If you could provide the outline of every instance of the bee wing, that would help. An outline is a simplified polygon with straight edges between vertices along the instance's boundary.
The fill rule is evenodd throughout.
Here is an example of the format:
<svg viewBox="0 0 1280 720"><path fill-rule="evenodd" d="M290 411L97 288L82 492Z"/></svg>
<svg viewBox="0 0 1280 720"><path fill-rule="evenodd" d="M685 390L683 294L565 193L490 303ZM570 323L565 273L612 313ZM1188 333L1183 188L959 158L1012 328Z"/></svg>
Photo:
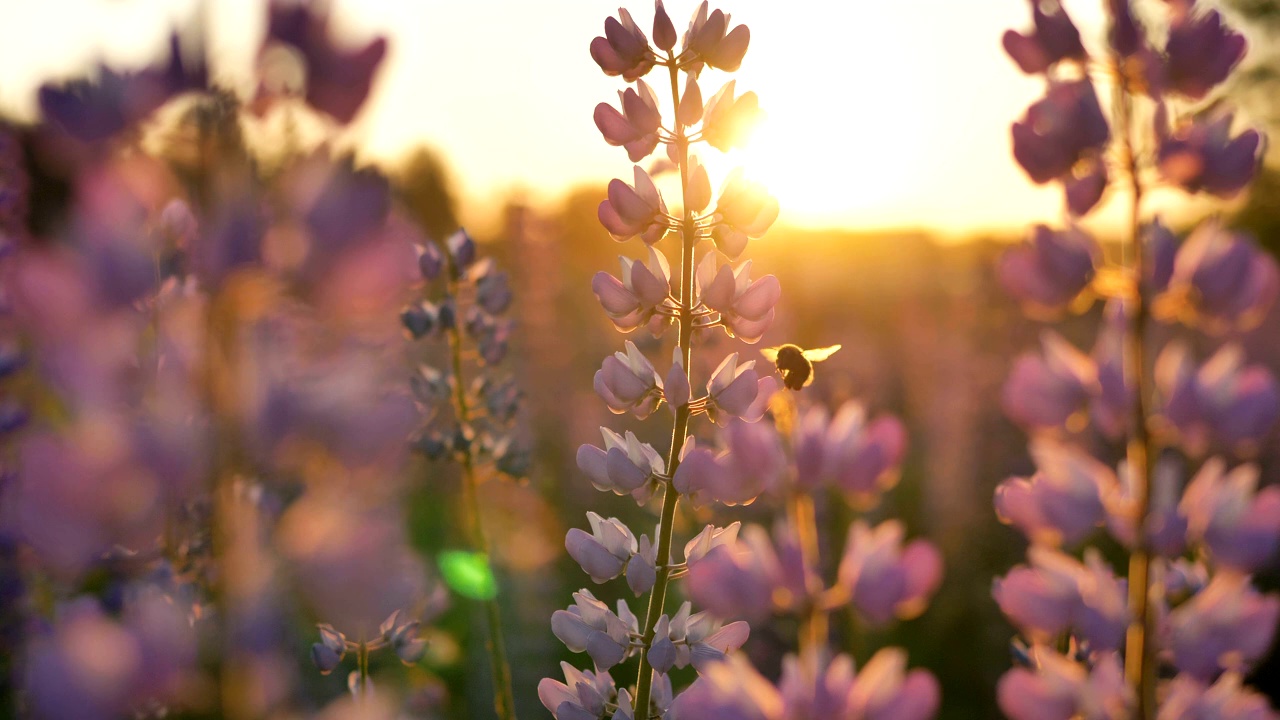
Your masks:
<svg viewBox="0 0 1280 720"><path fill-rule="evenodd" d="M778 347L761 348L760 352L769 363L776 363L780 346Z"/></svg>
<svg viewBox="0 0 1280 720"><path fill-rule="evenodd" d="M803 350L803 356L807 359L814 362L826 360L842 347L839 343L828 347Z"/></svg>

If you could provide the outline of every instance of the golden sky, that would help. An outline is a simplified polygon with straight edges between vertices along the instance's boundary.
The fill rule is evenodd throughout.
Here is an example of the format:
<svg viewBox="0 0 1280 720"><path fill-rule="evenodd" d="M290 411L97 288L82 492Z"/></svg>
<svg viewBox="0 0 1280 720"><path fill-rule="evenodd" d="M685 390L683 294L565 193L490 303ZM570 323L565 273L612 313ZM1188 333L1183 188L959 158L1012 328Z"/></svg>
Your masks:
<svg viewBox="0 0 1280 720"><path fill-rule="evenodd" d="M999 48L1005 28L1029 26L1028 5L1021 0L898 0L839 2L828 0L725 0L717 5L751 28L751 46L737 78L739 91L755 90L768 117L748 149L735 158L779 197L783 222L811 227L928 228L955 236L983 229L1011 229L1061 216L1059 190L1033 187L1010 158L1008 127L1040 93L1040 81L1022 76ZM372 99L350 133L372 157L391 158L420 142L442 151L462 187L465 220L515 190L534 200L552 200L569 186L631 175L624 151L605 145L591 119L599 101L616 101L621 80L604 76L588 55L588 44L618 5L614 0L334 0L333 5L353 41L381 32L391 37L392 48ZM190 24L197 13L204 11L216 55L215 75L225 81L244 82L263 28L260 0L211 0L207 10L192 0L0 0L0 107L29 116L38 79L73 75L100 55L119 63L141 63L158 52L172 22ZM1066 3L1087 35L1100 29L1099 2ZM697 5L691 0L672 0L666 4L679 30ZM629 6L641 27L649 28L653 9L644 2ZM702 93L709 98L725 78L705 72ZM732 165L707 158L713 172Z"/></svg>

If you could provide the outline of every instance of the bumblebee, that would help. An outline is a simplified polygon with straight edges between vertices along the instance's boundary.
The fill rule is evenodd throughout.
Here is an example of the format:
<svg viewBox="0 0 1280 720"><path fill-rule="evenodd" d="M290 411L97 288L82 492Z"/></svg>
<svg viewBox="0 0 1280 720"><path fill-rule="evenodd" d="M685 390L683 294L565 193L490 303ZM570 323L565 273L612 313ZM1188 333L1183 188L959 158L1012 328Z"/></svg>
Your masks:
<svg viewBox="0 0 1280 720"><path fill-rule="evenodd" d="M842 347L838 344L826 347L806 350L794 344L785 344L780 346L762 349L761 352L767 360L774 363L782 376L784 386L792 390L797 391L813 383L813 363L826 360Z"/></svg>

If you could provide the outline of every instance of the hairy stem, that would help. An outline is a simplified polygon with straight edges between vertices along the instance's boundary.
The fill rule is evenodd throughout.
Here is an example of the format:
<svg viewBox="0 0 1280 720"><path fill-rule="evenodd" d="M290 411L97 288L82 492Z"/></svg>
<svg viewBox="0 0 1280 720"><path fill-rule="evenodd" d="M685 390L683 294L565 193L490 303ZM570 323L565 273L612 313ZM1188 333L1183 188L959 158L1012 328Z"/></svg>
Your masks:
<svg viewBox="0 0 1280 720"><path fill-rule="evenodd" d="M487 629L486 647L494 686L494 709L500 720L516 720L512 677L506 651L499 604L496 596L484 600ZM462 476L463 518L469 545L489 562L490 546L483 524L478 489L478 475L473 450L469 447L461 456ZM452 402L456 420L461 428L469 428L472 416L467 394L463 359L464 351L462 334L455 321L447 331L452 366L453 382ZM459 287L458 272L451 256L445 252L449 282L449 294L457 300Z"/></svg>
<svg viewBox="0 0 1280 720"><path fill-rule="evenodd" d="M1155 616L1151 611L1152 565L1147 536L1147 527L1151 501L1152 462L1154 453L1153 440L1149 429L1147 400L1149 385L1145 370L1144 343L1149 310L1144 288L1144 249L1142 245L1141 207L1144 190L1140 175L1134 132L1134 97L1120 60L1116 57L1116 117L1130 189L1131 201L1124 262L1131 272L1134 291L1131 295L1124 347L1124 374L1134 383L1127 458L1135 511L1135 546L1131 554L1128 575L1130 622L1126 637L1125 676L1136 702L1134 720L1148 720L1155 716Z"/></svg>
<svg viewBox="0 0 1280 720"><path fill-rule="evenodd" d="M649 597L642 635L644 650L641 654L636 686L635 715L638 720L648 718L653 675L653 671L647 656L647 649L653 641L655 625L663 613L670 574L673 522L680 495L669 481L665 487L657 541L657 562L659 566L655 583ZM676 120L676 139L684 212L680 228L682 248L681 259L681 287L677 320L679 327L678 335L683 365L687 379L691 365L691 345L693 326L694 249L697 241L692 211L688 206L688 142L683 124ZM676 414L666 466L667 478L674 477L683 450L691 413L688 403L674 410ZM668 65L673 106L678 109L680 98L677 66L673 57Z"/></svg>

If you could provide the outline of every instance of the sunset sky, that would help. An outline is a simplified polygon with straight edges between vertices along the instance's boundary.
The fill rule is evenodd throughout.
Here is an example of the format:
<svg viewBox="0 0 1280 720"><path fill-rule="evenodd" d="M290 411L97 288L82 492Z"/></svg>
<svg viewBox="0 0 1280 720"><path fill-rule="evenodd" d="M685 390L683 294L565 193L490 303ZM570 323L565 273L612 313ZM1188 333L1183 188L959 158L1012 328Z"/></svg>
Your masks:
<svg viewBox="0 0 1280 720"><path fill-rule="evenodd" d="M1061 211L1058 190L1031 186L1009 156L1008 126L1040 92L1040 82L1022 76L999 48L1003 30L1029 26L1029 7L1021 0L906 0L834 3L827 0L725 0L715 4L752 29L751 47L737 77L740 90L757 90L768 118L738 162L779 196L783 222L811 227L926 228L957 235L985 229L1012 229L1034 220L1053 220ZM442 151L462 187L465 217L479 215L515 190L536 201L552 200L574 184L601 183L613 176L631 176L625 152L605 145L591 119L599 101L616 101L621 80L604 76L588 56L588 45L618 3L593 0L414 0L337 0L333 5L353 42L379 32L391 36L392 49L371 101L351 131L353 141L375 158L391 158L419 143ZM0 11L9 21L0 26L0 107L29 118L39 79L74 75L100 55L120 64L138 64L156 56L172 22L190 28L200 4L190 0L0 0ZM261 3L256 0L217 0L208 10L217 78L243 86L263 29ZM1087 36L1100 32L1100 2L1066 4ZM667 8L681 31L696 4L690 0L671 0ZM652 7L643 2L629 6L642 28L651 24ZM705 73L704 98L715 92L724 78ZM731 163L708 160L712 170L727 171Z"/></svg>

